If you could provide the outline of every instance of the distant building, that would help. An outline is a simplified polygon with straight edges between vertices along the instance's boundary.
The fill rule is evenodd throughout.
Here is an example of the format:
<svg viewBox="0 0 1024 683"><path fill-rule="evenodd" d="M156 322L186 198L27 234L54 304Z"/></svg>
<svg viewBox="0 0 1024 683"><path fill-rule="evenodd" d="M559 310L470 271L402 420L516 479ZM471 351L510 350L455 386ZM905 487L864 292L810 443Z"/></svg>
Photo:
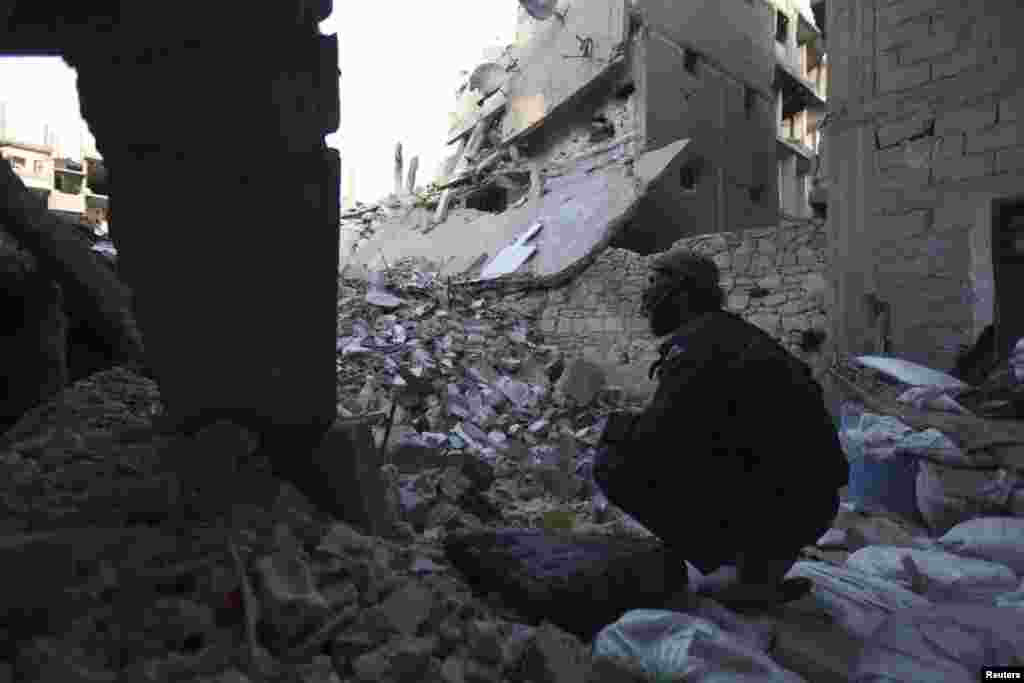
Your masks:
<svg viewBox="0 0 1024 683"><path fill-rule="evenodd" d="M26 186L44 202L50 211L74 221L84 223L104 231L109 215L109 206L107 173L101 157L96 153L88 153L80 160L56 156L53 145L36 145L9 139L0 139L0 154L12 167Z"/></svg>

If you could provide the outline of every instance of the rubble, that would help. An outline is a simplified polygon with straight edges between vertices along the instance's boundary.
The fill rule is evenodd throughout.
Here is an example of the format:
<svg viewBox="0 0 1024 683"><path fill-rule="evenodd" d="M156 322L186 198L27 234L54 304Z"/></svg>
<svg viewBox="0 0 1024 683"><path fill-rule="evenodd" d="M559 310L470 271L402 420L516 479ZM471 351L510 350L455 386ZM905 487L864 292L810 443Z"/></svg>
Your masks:
<svg viewBox="0 0 1024 683"><path fill-rule="evenodd" d="M590 469L606 415L613 410L639 408L584 361L568 360L546 345L513 297L477 288L463 279L443 279L420 263L401 260L373 279L377 294L395 298L395 307L383 308L367 300L368 281L342 277L338 349L339 423L367 430L359 489L377 490L380 507L356 523L323 516L290 487L261 474L245 432L221 423L190 440L160 432L160 399L153 382L120 368L93 375L24 417L0 442L6 479L5 567L26 567L2 598L17 617L6 629L17 671L34 681L149 670L193 681L258 681L260 671L292 671L303 680L562 681L633 675L592 659L587 649L598 631L637 607L693 612L694 602L678 598L686 573L641 526L607 503L592 482ZM812 596L761 624L776 637L766 656L798 674L853 671L856 646L889 614L945 600L944 577L971 562L947 560L929 531L896 517L844 506L831 529L795 571L816 583ZM986 540L971 541L972 526L948 535L945 553L1016 559L1000 539L1017 528L988 521ZM908 388L852 363L834 368L904 410L923 410L897 400ZM210 506L182 493L216 471L213 481L234 482L230 503ZM1015 609L1015 574L1006 568L982 592L990 604ZM352 465L338 466L339 441L318 454L328 486L350 486ZM881 578L860 565L879 548L897 558L923 558L914 573L896 564ZM707 605L693 614L733 633L748 621ZM63 562L59 546L91 559L83 573L40 570ZM395 522L385 535L359 526L378 516ZM217 452L240 462L233 475L213 467ZM487 554L485 539L500 536L515 543ZM87 524L109 530L97 536L76 531ZM25 609L47 604L43 622ZM826 628L819 619L830 613L836 622ZM562 550L544 545L564 537ZM184 465L168 466L171 454Z"/></svg>

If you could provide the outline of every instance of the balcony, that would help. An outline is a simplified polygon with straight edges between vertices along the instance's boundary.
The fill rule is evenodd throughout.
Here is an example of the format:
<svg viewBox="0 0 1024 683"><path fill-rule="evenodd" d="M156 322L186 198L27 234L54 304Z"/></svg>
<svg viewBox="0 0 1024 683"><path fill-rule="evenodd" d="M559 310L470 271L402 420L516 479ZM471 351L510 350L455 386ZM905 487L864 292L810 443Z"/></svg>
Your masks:
<svg viewBox="0 0 1024 683"><path fill-rule="evenodd" d="M84 214L86 210L86 196L83 194L72 194L55 190L50 193L47 208L54 211L77 214Z"/></svg>

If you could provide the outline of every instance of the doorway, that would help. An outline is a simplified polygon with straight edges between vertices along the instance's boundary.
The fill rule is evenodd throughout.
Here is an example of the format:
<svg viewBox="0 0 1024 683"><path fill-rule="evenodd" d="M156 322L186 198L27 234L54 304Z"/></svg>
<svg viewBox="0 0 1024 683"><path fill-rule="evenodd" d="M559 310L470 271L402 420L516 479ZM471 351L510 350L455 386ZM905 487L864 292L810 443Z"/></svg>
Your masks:
<svg viewBox="0 0 1024 683"><path fill-rule="evenodd" d="M993 271L995 286L995 315L996 347L999 359L1007 357L1014 344L1024 336L1024 301L1021 296L1024 291L1024 198L1019 197L1014 199L996 201L993 207L993 226L992 243Z"/></svg>

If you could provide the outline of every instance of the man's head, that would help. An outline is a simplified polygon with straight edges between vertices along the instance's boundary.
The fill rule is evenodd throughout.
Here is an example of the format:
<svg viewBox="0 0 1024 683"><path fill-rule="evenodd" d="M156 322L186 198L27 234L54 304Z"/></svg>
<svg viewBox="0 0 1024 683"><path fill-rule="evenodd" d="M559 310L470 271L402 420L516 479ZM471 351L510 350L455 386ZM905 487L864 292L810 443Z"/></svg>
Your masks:
<svg viewBox="0 0 1024 683"><path fill-rule="evenodd" d="M680 249L667 252L659 256L651 263L648 283L642 297L642 312L648 317L653 335L660 337L670 333L698 315L723 308L724 296L719 284L720 273L714 262L706 256Z"/></svg>

